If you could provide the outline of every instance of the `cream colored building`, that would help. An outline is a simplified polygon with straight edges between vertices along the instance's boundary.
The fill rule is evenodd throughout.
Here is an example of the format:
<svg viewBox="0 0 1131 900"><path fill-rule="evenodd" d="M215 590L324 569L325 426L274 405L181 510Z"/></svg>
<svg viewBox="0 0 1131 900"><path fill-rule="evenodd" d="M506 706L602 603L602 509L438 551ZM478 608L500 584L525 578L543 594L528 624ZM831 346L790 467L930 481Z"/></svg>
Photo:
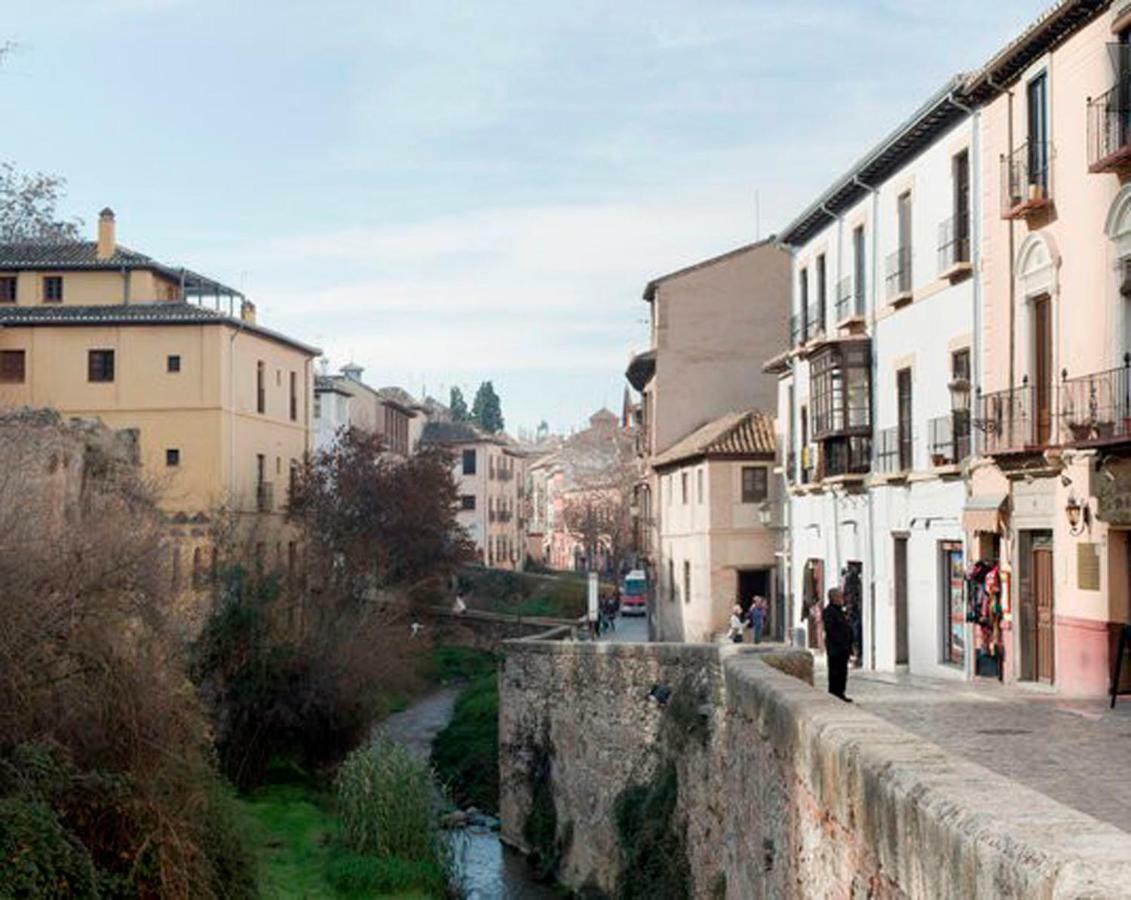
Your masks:
<svg viewBox="0 0 1131 900"><path fill-rule="evenodd" d="M113 212L102 211L97 242L0 245L0 407L49 406L65 416L98 418L112 428L137 430L143 469L161 490L160 507L194 540L206 535L206 514L223 504L240 513L254 513L260 526L256 550L268 566L293 564L296 547L282 525L290 480L311 444L312 362L318 350L256 323L254 306L237 292L186 270L172 268L117 244ZM203 564L200 541L195 540L191 562L194 578ZM214 301L214 307L202 305L205 295Z"/></svg>
<svg viewBox="0 0 1131 900"><path fill-rule="evenodd" d="M780 487L773 475L776 452L773 419L756 411L726 414L694 431L652 460L658 483L660 556L666 569L654 604L659 629L665 640L709 641L726 629L731 611L736 602L747 608L755 595L769 599L775 595L780 499ZM766 631L773 633L775 624L770 620Z"/></svg>
<svg viewBox="0 0 1131 900"><path fill-rule="evenodd" d="M405 390L396 387L372 388L362 380L364 368L352 362L342 367L338 375L318 374L314 381L313 431L316 448L321 450L332 444L339 430L345 427L353 427L382 436L388 450L401 456L407 456L415 450L423 426L424 410Z"/></svg>
<svg viewBox="0 0 1131 900"><path fill-rule="evenodd" d="M525 454L504 435L491 435L468 422L431 421L422 429L421 446L443 447L453 455L453 473L458 484L459 498L458 520L475 544L480 562L485 566L512 570L524 568L526 555L525 490L526 479Z"/></svg>

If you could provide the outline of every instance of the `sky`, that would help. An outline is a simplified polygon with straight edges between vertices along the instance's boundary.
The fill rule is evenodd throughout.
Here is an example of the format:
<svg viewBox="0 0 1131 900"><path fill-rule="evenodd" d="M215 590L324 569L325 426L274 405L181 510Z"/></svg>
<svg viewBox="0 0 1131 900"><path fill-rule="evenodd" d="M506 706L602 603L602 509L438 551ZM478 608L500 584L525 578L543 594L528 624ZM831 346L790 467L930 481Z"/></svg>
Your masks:
<svg viewBox="0 0 1131 900"><path fill-rule="evenodd" d="M471 394L482 379L494 381L510 431L547 423L567 431L604 404L619 412L628 356L648 346L647 280L775 232L956 72L977 67L1039 14L1049 0L753 0L477 1L423 0L5 0L0 39L17 45L0 68L1 160L68 179L63 211L93 236L99 208L116 211L119 242L170 264L188 266L243 290L257 305L260 322L323 348L332 370L356 360L373 386L396 384L446 400L452 384Z"/></svg>

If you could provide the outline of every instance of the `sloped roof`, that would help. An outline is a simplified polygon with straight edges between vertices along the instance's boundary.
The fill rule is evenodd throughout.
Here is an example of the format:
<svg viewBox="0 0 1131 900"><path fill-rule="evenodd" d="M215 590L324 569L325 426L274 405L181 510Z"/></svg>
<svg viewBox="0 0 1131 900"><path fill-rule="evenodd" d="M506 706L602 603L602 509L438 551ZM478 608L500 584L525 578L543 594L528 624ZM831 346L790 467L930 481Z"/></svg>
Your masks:
<svg viewBox="0 0 1131 900"><path fill-rule="evenodd" d="M75 306L71 305L0 306L0 326L16 327L27 326L138 325L159 324L170 325L222 324L251 332L293 347L315 356L320 355L320 350L267 328L197 304L175 301Z"/></svg>
<svg viewBox="0 0 1131 900"><path fill-rule="evenodd" d="M422 432L420 440L421 444L430 445L445 445L488 442L493 443L499 443L496 436L488 434L473 424L466 422L433 421L426 424Z"/></svg>
<svg viewBox="0 0 1131 900"><path fill-rule="evenodd" d="M700 427L654 458L652 464L655 469L696 458L718 456L773 457L776 452L773 418L756 410L742 412L730 412Z"/></svg>

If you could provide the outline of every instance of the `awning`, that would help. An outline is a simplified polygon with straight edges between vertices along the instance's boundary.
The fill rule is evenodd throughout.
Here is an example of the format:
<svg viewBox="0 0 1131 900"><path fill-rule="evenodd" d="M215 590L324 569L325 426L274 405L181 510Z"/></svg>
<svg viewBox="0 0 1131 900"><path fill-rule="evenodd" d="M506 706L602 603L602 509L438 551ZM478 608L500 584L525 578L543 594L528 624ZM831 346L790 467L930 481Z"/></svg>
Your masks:
<svg viewBox="0 0 1131 900"><path fill-rule="evenodd" d="M966 531L972 533L988 533L995 534L1001 532L1001 521L1008 499L1008 493L979 495L969 498L963 510L963 524Z"/></svg>

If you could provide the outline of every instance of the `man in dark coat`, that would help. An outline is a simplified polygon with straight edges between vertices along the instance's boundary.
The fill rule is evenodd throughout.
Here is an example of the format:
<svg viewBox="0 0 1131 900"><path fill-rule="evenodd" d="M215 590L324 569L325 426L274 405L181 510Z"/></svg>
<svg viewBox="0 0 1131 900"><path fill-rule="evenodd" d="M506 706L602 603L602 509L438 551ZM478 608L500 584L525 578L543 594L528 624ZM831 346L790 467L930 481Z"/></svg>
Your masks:
<svg viewBox="0 0 1131 900"><path fill-rule="evenodd" d="M829 692L845 702L852 702L845 694L849 660L852 650L854 635L852 625L849 621L844 609L844 597L840 588L834 587L828 590L828 605L823 612L828 669Z"/></svg>

